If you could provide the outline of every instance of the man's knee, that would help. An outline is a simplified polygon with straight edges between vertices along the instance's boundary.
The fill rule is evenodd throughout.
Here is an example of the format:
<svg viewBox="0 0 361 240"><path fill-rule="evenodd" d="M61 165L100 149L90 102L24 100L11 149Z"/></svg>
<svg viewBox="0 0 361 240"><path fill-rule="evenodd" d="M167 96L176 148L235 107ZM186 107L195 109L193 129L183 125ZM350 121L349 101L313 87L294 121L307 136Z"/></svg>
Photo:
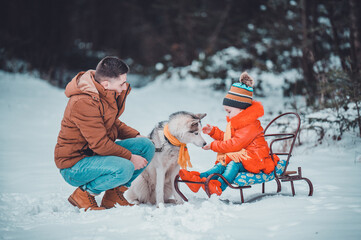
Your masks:
<svg viewBox="0 0 361 240"><path fill-rule="evenodd" d="M149 163L152 159L154 155L155 151L155 147L153 143L150 139L146 138L138 138L139 144L140 145L142 146L143 150L144 154L145 152L145 156L147 159Z"/></svg>
<svg viewBox="0 0 361 240"><path fill-rule="evenodd" d="M134 173L135 169L134 165L130 160L128 161L126 161L121 164L117 166L117 170L116 168L114 172L115 174L115 178L124 179L131 179Z"/></svg>
<svg viewBox="0 0 361 240"><path fill-rule="evenodd" d="M145 138L141 137L143 138L138 138L138 140L143 147L144 145L144 147L149 149L151 151L153 150L154 152L155 148L155 147L153 143L150 139L146 138Z"/></svg>

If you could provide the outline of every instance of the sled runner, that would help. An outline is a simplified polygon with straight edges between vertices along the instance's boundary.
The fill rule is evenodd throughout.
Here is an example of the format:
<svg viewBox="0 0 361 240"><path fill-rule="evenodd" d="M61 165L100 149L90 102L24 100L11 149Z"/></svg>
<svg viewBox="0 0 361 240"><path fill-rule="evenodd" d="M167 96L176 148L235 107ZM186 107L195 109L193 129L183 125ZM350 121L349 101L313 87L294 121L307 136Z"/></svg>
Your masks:
<svg viewBox="0 0 361 240"><path fill-rule="evenodd" d="M180 190L179 187L179 183L186 183L203 184L208 197L210 197L209 184L210 180L214 177L221 177L230 189L236 189L240 190L241 203L244 203L243 189L250 188L255 184L259 184L262 183L262 194L265 194L265 183L269 181L275 180L277 184L277 193L281 192L281 182L290 182L293 196L295 195L295 190L294 181L304 180L309 185L309 192L308 196L313 196L313 187L312 183L309 179L302 176L301 166L297 171L287 171L293 148L300 129L301 120L298 114L293 112L289 112L280 115L272 120L266 127L264 131L265 137L269 141L270 155L273 160L273 154L279 155L280 159L283 155L285 159L281 159L279 161L273 172L269 174L266 174L262 172L256 174L248 172L240 172L233 183L229 183L221 174L213 174L207 177L206 182L201 182L185 181L180 179L179 174L175 177L174 184L176 192L182 197L184 201L189 201ZM269 130L271 125L273 126L286 116L288 117L293 115L296 119L296 130L289 133L277 133L267 134L267 130ZM279 152L274 152L273 149L275 143L285 142L283 141L291 141L287 151Z"/></svg>

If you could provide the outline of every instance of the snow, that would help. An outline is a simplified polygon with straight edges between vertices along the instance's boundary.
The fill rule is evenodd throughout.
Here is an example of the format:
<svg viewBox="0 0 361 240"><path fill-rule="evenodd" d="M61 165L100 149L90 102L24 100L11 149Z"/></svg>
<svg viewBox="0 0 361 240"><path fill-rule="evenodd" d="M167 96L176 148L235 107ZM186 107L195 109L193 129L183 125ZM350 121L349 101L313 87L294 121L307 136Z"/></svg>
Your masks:
<svg viewBox="0 0 361 240"><path fill-rule="evenodd" d="M13 74L0 71L0 123L0 239L72 239L76 240L99 239L304 239L361 239L361 161L360 138L346 132L341 141L327 141L314 148L313 140L303 137L303 145L296 147L288 170L296 170L298 166L302 166L303 175L314 183L314 196L307 197L308 189L306 182L296 182L296 196L292 197L289 184L283 184L281 194L267 196L258 200L243 204L235 204L240 201L238 191L227 189L221 197L208 198L202 190L196 194L187 189L185 185L180 186L182 190L189 198L189 202L179 205L162 205L158 208L150 205L142 205L131 207L120 207L103 211L88 211L78 210L68 203L67 198L75 190L63 180L53 161L53 152L63 113L68 100L62 90L51 86L43 80L24 74ZM209 114L202 122L225 128L225 114L221 104L224 93L214 92L207 81L177 80L166 82L160 79L142 88L134 88L128 98L125 112L120 119L140 131L143 135L147 135L158 121L166 120L171 113L182 110ZM194 170L206 170L214 164L215 154L190 145L189 149ZM278 94L271 97L258 99L262 101L266 109L263 123L273 117L268 113L291 110L285 107L283 99ZM244 191L246 201L259 196L262 186L257 185ZM265 191L273 194L277 188L274 182L268 182ZM271 83L277 77L267 76ZM231 204L220 200L230 199ZM97 196L97 201L101 202L101 196ZM278 81L274 88L280 87ZM212 140L205 135L207 141Z"/></svg>

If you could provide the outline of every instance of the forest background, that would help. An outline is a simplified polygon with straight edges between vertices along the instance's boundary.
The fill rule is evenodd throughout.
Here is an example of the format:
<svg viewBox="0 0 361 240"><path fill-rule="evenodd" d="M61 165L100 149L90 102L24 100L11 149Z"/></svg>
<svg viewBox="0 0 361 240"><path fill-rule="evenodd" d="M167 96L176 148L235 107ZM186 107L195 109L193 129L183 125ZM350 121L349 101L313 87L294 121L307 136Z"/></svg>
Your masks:
<svg viewBox="0 0 361 240"><path fill-rule="evenodd" d="M361 2L356 0L227 0L222 1L216 0L137 0L131 1L71 0L36 0L30 1L15 0L2 2L0 10L0 69L11 72L30 72L35 73L52 84L63 88L77 72L94 67L101 58L108 55L115 55L124 59L131 67L132 73L146 76L144 81L151 81L161 74L173 74L181 69L186 69L194 77L201 80L220 79L218 83L213 86L215 90L226 90L231 82L236 82L233 72L249 70L279 74L293 70L298 72L297 79L284 79L283 90L284 97L305 96L307 110L330 109L336 113L336 118L322 117L308 118L309 123L318 122L329 122L336 126L337 131L332 137L336 140L340 140L344 131L351 130L361 136L360 102L361 98ZM215 64L212 60L215 55L223 54L230 46L243 52L236 56L225 58L224 64ZM261 96L263 92L262 79L258 79L255 94ZM322 140L325 129L313 127ZM293 108L302 114L296 100ZM184 68L197 62L197 68ZM355 114L350 115L346 113L351 107Z"/></svg>

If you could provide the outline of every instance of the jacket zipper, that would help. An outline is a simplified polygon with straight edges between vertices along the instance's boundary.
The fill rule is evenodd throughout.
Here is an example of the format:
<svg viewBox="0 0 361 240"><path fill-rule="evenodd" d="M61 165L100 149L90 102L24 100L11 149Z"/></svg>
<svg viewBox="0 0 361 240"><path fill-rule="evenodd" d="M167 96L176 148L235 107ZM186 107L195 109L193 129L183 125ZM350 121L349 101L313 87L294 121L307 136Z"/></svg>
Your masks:
<svg viewBox="0 0 361 240"><path fill-rule="evenodd" d="M122 108L128 93L129 89L130 89L130 85L128 85L124 98L120 106L120 108L118 108L118 111L116 116L118 116L119 113ZM116 100L117 102L117 99Z"/></svg>
<svg viewBox="0 0 361 240"><path fill-rule="evenodd" d="M104 120L105 112L104 106L100 98L99 99L99 100L102 106L103 110L103 116L102 116Z"/></svg>

